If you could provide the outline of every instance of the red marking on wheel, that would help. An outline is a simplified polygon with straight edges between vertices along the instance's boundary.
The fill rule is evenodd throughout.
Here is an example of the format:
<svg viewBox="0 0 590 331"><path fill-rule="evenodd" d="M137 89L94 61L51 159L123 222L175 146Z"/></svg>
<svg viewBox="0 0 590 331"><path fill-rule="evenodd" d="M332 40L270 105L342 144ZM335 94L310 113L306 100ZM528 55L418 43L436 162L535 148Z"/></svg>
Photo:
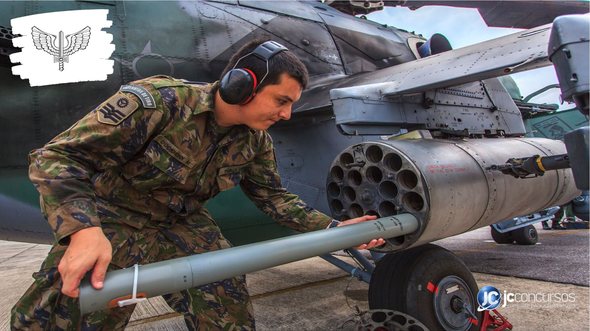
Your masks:
<svg viewBox="0 0 590 331"><path fill-rule="evenodd" d="M438 293L438 289L432 282L428 282L427 286L427 290L432 293Z"/></svg>

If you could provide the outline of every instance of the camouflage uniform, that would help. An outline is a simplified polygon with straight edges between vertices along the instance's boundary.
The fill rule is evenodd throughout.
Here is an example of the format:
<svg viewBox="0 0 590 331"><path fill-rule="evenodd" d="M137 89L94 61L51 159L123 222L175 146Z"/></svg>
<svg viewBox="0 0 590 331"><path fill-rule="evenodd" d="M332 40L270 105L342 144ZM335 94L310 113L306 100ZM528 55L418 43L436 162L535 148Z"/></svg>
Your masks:
<svg viewBox="0 0 590 331"><path fill-rule="evenodd" d="M165 76L155 76L126 85L109 99L43 147L30 153L30 177L40 193L42 210L55 234L57 241L39 271L33 275L34 283L12 310L12 329L123 329L134 307L116 308L80 316L77 299L70 298L60 293L61 281L57 268L70 234L87 227L100 226L112 245L114 255L109 270L226 248L230 246L203 205L210 198L239 184L245 193L258 207L277 221L298 231L310 231L326 228L331 218L306 206L299 198L282 188L277 170L271 138L267 132L252 130L245 126L219 127L214 120L213 104L216 85L193 85ZM200 287L164 296L170 306L184 315L189 329L254 329L251 307L243 276Z"/></svg>

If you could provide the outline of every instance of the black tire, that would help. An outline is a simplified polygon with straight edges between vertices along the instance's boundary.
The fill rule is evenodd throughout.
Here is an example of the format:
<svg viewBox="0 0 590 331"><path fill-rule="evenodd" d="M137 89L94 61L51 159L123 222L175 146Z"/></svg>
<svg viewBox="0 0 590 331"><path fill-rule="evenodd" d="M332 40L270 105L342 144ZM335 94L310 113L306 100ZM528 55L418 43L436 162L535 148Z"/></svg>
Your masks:
<svg viewBox="0 0 590 331"><path fill-rule="evenodd" d="M536 228L532 225L528 225L528 226L511 231L512 236L517 244L524 245L535 245L538 241L538 234Z"/></svg>
<svg viewBox="0 0 590 331"><path fill-rule="evenodd" d="M491 235L494 241L499 244L509 244L513 243L514 240L512 236L511 232L502 233L498 231L492 226L490 226L491 230Z"/></svg>
<svg viewBox="0 0 590 331"><path fill-rule="evenodd" d="M428 244L394 254L387 255L379 261L372 275L369 290L369 303L370 309L388 309L402 312L412 316L432 330L464 330L477 331L478 327L470 321L469 314L462 309L457 308L457 303L464 302L476 316L480 324L482 315L477 310L477 298L478 288L472 274L462 261L451 252L439 246ZM456 286L458 290L451 292L442 289L448 290ZM433 285L438 287L438 291L432 291Z"/></svg>

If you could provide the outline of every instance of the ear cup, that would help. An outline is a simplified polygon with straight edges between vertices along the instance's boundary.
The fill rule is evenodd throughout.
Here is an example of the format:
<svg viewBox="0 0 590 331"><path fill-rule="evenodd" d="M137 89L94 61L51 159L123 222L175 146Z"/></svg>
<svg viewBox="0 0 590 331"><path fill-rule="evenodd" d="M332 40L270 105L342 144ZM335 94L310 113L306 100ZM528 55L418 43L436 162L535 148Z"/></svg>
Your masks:
<svg viewBox="0 0 590 331"><path fill-rule="evenodd" d="M256 90L257 84L256 75L251 70L244 68L239 68L237 69L233 69L227 72L221 80L219 88L220 95L223 101L229 104L245 104L251 100Z"/></svg>

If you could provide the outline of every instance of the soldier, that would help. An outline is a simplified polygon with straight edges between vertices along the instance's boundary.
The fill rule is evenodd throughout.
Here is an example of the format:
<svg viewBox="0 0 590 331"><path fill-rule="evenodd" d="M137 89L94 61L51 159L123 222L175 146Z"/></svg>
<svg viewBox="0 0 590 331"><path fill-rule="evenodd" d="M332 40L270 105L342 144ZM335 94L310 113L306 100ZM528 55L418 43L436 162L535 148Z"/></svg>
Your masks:
<svg viewBox="0 0 590 331"><path fill-rule="evenodd" d="M41 195L41 208L55 234L56 241L39 271L33 275L34 282L12 310L12 329L108 330L123 329L127 323L134 307L116 308L80 316L78 297L80 280L89 270L92 287L102 288L106 271L231 247L203 205L221 191L240 185L245 194L263 211L282 224L299 231L314 231L335 224L330 217L309 207L295 195L289 193L281 186L270 136L265 130L278 121L290 119L292 104L299 99L308 79L306 68L298 58L279 43L254 41L246 45L232 57L219 82L202 85L191 84L165 76L155 76L122 86L119 91L67 130L30 155L30 177ZM183 314L188 329L255 329L251 303L243 276L163 296L172 309ZM336 224L343 225L372 220L374 216L365 216ZM358 248L370 248L384 244L380 237Z"/></svg>

